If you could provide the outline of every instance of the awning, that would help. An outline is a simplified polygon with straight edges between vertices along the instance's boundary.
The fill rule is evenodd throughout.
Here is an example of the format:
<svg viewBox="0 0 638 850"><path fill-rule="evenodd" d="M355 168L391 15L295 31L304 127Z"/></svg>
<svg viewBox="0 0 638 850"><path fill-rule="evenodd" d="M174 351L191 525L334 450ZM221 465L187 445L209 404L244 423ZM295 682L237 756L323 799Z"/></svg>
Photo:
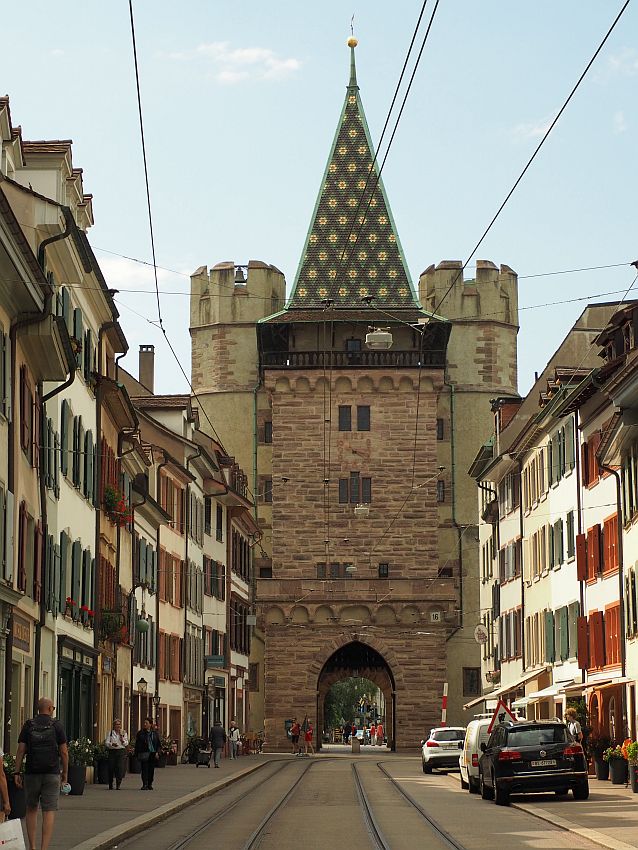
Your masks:
<svg viewBox="0 0 638 850"><path fill-rule="evenodd" d="M527 694L528 698L534 702L540 699L547 698L556 697L565 692L565 690L573 684L573 680L568 680L563 682L559 682L549 686L541 690Z"/></svg>
<svg viewBox="0 0 638 850"><path fill-rule="evenodd" d="M517 699L512 702L511 707L517 709L526 707L530 701L529 697L522 697Z"/></svg>
<svg viewBox="0 0 638 850"><path fill-rule="evenodd" d="M634 683L634 679L627 677L617 676L619 677L612 677L602 678L598 680L591 680L584 683L580 683L564 687L561 691L567 694L579 693L585 690L600 689L628 683Z"/></svg>
<svg viewBox="0 0 638 850"><path fill-rule="evenodd" d="M497 699L501 696L516 690L529 681L537 678L547 672L547 668L543 668L529 673L525 676L507 685L502 686L495 690L467 703L463 707L465 710L486 700L491 699Z"/></svg>

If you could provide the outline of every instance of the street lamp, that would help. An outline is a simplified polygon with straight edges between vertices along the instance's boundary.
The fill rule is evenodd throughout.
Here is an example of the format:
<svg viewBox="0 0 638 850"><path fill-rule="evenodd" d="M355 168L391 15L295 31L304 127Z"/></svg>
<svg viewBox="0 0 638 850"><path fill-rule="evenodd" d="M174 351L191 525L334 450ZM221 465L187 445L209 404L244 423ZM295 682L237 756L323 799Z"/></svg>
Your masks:
<svg viewBox="0 0 638 850"><path fill-rule="evenodd" d="M138 680L137 687L138 691L141 695L145 695L147 693L148 685L147 681L143 677Z"/></svg>

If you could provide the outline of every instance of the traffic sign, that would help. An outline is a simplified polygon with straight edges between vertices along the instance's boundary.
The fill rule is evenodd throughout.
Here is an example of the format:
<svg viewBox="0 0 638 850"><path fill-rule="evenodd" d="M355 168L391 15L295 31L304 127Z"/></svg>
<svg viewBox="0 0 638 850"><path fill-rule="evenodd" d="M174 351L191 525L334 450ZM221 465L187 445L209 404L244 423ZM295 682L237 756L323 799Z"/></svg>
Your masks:
<svg viewBox="0 0 638 850"><path fill-rule="evenodd" d="M487 730L488 734L491 734L493 727L499 723L504 722L508 718L514 722L518 722L518 719L501 699L499 700L493 714Z"/></svg>
<svg viewBox="0 0 638 850"><path fill-rule="evenodd" d="M474 630L474 637L475 641L479 644L484 644L488 641L489 635L487 628L482 624L478 624Z"/></svg>

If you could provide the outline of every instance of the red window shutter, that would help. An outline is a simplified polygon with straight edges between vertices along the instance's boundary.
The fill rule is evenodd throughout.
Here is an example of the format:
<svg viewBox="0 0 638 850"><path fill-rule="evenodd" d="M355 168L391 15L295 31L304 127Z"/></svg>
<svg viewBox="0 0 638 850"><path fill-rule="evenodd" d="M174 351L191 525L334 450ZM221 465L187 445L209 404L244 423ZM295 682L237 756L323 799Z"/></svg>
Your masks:
<svg viewBox="0 0 638 850"><path fill-rule="evenodd" d="M592 565L594 569L594 575L598 575L601 571L601 525L596 525L591 529L592 535L592 541L591 541L593 548Z"/></svg>
<svg viewBox="0 0 638 850"><path fill-rule="evenodd" d="M589 649L588 638L589 640L587 618L583 616L577 617L577 655L578 667L581 669L586 669L589 665Z"/></svg>
<svg viewBox="0 0 638 850"><path fill-rule="evenodd" d="M618 515L616 515L608 522L609 546L609 552L610 556L609 567L613 570L619 567L618 554Z"/></svg>
<svg viewBox="0 0 638 850"><path fill-rule="evenodd" d="M32 401L32 421L33 425L32 430L32 444L33 448L32 453L32 464L36 469L40 469L40 452L41 436L40 432L41 418L41 404L37 394Z"/></svg>
<svg viewBox="0 0 638 850"><path fill-rule="evenodd" d="M587 541L584 534L578 534L576 537L576 554L577 578L580 582L586 580L587 576Z"/></svg>
<svg viewBox="0 0 638 850"><path fill-rule="evenodd" d="M42 567L43 545L43 531L41 521L38 521L34 533L34 578L33 597L36 602L41 602L42 584Z"/></svg>
<svg viewBox="0 0 638 850"><path fill-rule="evenodd" d="M592 667L599 668L604 667L604 656L605 652L604 641L604 620L602 611L595 611L590 616L590 621L589 625L592 648L590 660Z"/></svg>
<svg viewBox="0 0 638 850"><path fill-rule="evenodd" d="M19 511L18 536L18 589L22 592L26 592L27 577L26 566L27 539L28 525L26 503L21 501Z"/></svg>
<svg viewBox="0 0 638 850"><path fill-rule="evenodd" d="M29 430L28 420L27 417L31 415L31 411L28 407L28 392L26 372L26 367L21 365L20 372L20 437L21 447L25 452L28 448Z"/></svg>

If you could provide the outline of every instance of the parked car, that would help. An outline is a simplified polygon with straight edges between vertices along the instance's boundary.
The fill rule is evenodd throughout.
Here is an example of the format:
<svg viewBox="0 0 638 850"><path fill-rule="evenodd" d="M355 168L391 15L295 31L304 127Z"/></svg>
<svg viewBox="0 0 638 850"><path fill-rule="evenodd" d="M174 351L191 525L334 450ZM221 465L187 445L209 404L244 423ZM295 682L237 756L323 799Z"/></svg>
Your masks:
<svg viewBox="0 0 638 850"><path fill-rule="evenodd" d="M586 800L589 795L586 760L581 744L574 740L564 723L557 721L527 721L515 723L509 722L500 724L492 732L487 743L481 744L482 755L479 760L479 781L482 799L495 799L497 805L509 805L511 793L540 792L553 791L559 795L566 795L571 788L576 800Z"/></svg>
<svg viewBox="0 0 638 850"><path fill-rule="evenodd" d="M489 738L488 726L490 725L492 714L476 715L467 726L464 743L459 762L461 778L461 786L473 793L479 793L479 760L481 753L480 745L487 742Z"/></svg>
<svg viewBox="0 0 638 850"><path fill-rule="evenodd" d="M424 773L431 773L434 767L458 768L459 764L459 759L462 749L465 736L465 727L442 727L432 729L427 740L421 741L422 753L422 768Z"/></svg>

